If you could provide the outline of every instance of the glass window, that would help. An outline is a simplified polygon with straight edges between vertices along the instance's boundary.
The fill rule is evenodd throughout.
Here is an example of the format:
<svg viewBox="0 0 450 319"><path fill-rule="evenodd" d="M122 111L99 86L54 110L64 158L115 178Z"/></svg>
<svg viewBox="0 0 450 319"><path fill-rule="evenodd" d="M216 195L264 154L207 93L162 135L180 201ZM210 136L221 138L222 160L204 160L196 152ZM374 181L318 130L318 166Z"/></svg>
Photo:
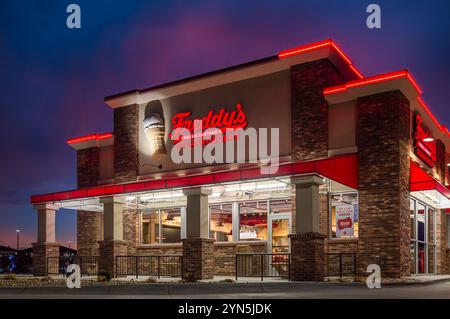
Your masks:
<svg viewBox="0 0 450 319"><path fill-rule="evenodd" d="M270 213L272 214L283 213L287 213L291 214L293 209L291 199L282 199L278 200L271 200L270 203Z"/></svg>
<svg viewBox="0 0 450 319"><path fill-rule="evenodd" d="M159 243L159 225L160 227L159 218L159 211L155 210L157 211L145 212L142 213L142 225L141 229L142 243L145 244L155 244Z"/></svg>
<svg viewBox="0 0 450 319"><path fill-rule="evenodd" d="M244 202L239 204L239 217L240 222L239 227L239 240L250 240L252 241L267 240L267 201L252 201L250 202Z"/></svg>
<svg viewBox="0 0 450 319"><path fill-rule="evenodd" d="M180 208L172 208L168 209L160 210L161 220L161 229L162 227L161 235L162 233L161 240L162 243L177 243L181 242L181 213Z"/></svg>
<svg viewBox="0 0 450 319"><path fill-rule="evenodd" d="M417 256L418 260L417 269L417 273L425 273L425 244L423 243L418 243L418 251Z"/></svg>
<svg viewBox="0 0 450 319"><path fill-rule="evenodd" d="M181 242L181 208L169 208L171 209L166 209L144 212L142 214L141 240L142 244L178 243Z"/></svg>
<svg viewBox="0 0 450 319"><path fill-rule="evenodd" d="M412 263L411 268L411 272L416 274L429 273L434 273L436 270L436 210L426 206L417 200L411 198L410 210L411 220L415 217L414 221L411 224L411 231L412 235L411 246L411 259Z"/></svg>
<svg viewBox="0 0 450 319"><path fill-rule="evenodd" d="M358 236L359 214L358 197L357 193L349 193L347 194L331 194L331 232L333 238L357 238Z"/></svg>
<svg viewBox="0 0 450 319"><path fill-rule="evenodd" d="M447 248L449 248L450 250L450 215L447 215Z"/></svg>
<svg viewBox="0 0 450 319"><path fill-rule="evenodd" d="M218 205L210 205L210 236L218 242L232 242L232 204L222 204Z"/></svg>
<svg viewBox="0 0 450 319"><path fill-rule="evenodd" d="M411 235L410 237L411 239L415 239L415 202L414 200L410 200L410 229Z"/></svg>
<svg viewBox="0 0 450 319"><path fill-rule="evenodd" d="M410 251L411 255L410 254L411 269L411 273L416 273L416 243L413 241L411 241Z"/></svg>
<svg viewBox="0 0 450 319"><path fill-rule="evenodd" d="M424 242L425 240L425 206L418 202L417 203L417 236L419 241Z"/></svg>

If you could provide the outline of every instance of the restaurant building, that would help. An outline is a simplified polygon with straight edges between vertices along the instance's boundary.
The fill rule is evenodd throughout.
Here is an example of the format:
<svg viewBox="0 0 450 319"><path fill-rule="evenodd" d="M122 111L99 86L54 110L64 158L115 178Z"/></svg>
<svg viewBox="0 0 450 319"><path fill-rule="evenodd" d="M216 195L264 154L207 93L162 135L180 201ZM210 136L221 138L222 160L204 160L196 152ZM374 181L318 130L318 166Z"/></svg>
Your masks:
<svg viewBox="0 0 450 319"><path fill-rule="evenodd" d="M208 279L214 276L235 274L236 253L291 253L291 280L322 281L326 272L327 253L355 253L358 274L365 274L368 264L380 264L383 276L396 278L416 274L445 274L450 272L449 225L446 209L450 207L448 183L450 139L449 132L432 114L422 98L421 88L407 69L365 78L332 39L280 52L271 57L146 89L129 91L104 98L113 113L113 132L71 138L67 142L77 156L77 189L32 196L31 202L37 212L38 224L37 241L34 245L34 275L45 275L47 257L56 256L58 245L55 240L55 215L66 209L76 209L78 256L98 256L100 268L114 273L116 256L179 255L183 256L182 277L189 280ZM171 138L172 129L183 127L191 130L193 119L200 119L204 125L222 130L230 127L279 129L279 168L271 174L262 174L263 158L253 158L246 145L246 163L175 163L170 155L176 144Z"/></svg>

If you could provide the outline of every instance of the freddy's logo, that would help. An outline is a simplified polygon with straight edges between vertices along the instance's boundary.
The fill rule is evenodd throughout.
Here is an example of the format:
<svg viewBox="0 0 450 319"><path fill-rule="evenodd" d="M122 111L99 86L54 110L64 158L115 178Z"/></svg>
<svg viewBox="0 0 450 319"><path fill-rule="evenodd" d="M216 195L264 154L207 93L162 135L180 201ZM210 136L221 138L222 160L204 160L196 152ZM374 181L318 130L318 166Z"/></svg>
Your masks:
<svg viewBox="0 0 450 319"><path fill-rule="evenodd" d="M245 128L248 124L246 115L241 104L237 104L235 110L230 111L226 111L226 108L223 108L218 111L209 111L207 115L202 118L196 119L189 119L193 112L185 112L174 115L172 119L172 132L170 136L175 144L181 140L181 131L187 130L194 135L194 131L200 127L204 130L211 128L219 129L224 132L228 129L234 129Z"/></svg>

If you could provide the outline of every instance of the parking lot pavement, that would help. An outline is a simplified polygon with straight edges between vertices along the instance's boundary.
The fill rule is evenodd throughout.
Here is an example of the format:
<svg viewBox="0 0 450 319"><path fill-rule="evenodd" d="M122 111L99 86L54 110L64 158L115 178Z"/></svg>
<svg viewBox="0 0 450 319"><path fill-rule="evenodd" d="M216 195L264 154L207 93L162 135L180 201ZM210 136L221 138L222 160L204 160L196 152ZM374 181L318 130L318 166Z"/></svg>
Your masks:
<svg viewBox="0 0 450 319"><path fill-rule="evenodd" d="M265 283L202 283L127 285L82 287L78 289L71 289L60 287L56 288L0 288L0 298L4 299L17 298L61 299L84 298L134 298L138 299L143 298L155 299L159 298L192 299L253 298L287 298L320 299L324 298L337 299L351 299L358 298L362 299L395 298L446 298L450 298L450 281L429 284L403 285L390 285L384 286L380 289L369 289L362 283L307 283L303 282Z"/></svg>

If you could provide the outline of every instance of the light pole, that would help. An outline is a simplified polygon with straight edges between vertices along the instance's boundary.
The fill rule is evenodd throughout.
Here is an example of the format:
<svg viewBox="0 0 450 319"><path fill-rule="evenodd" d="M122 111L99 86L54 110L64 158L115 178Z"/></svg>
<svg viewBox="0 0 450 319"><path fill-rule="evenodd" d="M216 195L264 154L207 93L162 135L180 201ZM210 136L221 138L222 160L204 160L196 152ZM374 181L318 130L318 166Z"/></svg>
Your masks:
<svg viewBox="0 0 450 319"><path fill-rule="evenodd" d="M19 250L20 234L20 229L18 229L16 230L17 242L17 253Z"/></svg>

